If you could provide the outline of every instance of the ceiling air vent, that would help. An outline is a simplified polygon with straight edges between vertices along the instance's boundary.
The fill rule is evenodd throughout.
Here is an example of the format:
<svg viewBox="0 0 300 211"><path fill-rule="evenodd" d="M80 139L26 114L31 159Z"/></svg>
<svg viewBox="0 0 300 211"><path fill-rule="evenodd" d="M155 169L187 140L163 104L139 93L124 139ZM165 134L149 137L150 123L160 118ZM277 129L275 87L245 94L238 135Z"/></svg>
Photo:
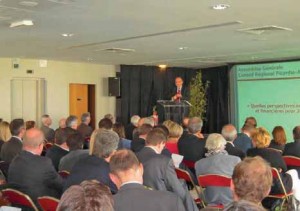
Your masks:
<svg viewBox="0 0 300 211"><path fill-rule="evenodd" d="M114 53L128 53L135 52L135 49L118 48L106 48L108 49L95 50L98 51L102 51Z"/></svg>
<svg viewBox="0 0 300 211"><path fill-rule="evenodd" d="M292 29L284 27L276 26L272 25L268 25L266 26L250 28L238 29L237 31L246 33L258 35L268 32L270 33L270 32L287 31L292 31Z"/></svg>

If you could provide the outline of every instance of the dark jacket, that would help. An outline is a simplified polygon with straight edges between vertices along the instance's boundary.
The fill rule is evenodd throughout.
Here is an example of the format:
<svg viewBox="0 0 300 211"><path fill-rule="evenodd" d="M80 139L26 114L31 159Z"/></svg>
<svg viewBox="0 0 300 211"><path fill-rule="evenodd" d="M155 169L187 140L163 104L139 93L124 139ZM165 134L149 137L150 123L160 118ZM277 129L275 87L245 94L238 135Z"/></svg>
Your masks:
<svg viewBox="0 0 300 211"><path fill-rule="evenodd" d="M23 145L21 141L17 138L15 137L11 137L11 139L7 142L2 145L1 152L1 160L5 161L6 162L10 163L16 155L17 155L22 151L22 147Z"/></svg>
<svg viewBox="0 0 300 211"><path fill-rule="evenodd" d="M69 153L69 151L65 150L64 149L60 147L55 144L50 148L48 149L45 156L51 159L51 160L53 164L53 165L58 172L58 168L60 160L60 159Z"/></svg>

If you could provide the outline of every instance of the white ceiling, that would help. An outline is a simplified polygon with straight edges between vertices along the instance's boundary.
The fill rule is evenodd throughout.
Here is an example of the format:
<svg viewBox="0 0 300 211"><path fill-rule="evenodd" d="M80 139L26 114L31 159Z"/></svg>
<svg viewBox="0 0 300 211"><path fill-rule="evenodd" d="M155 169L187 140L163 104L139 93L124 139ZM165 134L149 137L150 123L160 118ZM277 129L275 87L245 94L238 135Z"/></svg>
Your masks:
<svg viewBox="0 0 300 211"><path fill-rule="evenodd" d="M300 58L300 0L295 0L0 0L0 57L27 58L89 62L107 64L120 64L149 65L166 64L170 66L191 67L206 67L223 65L229 63L294 59ZM278 30L268 30L260 34L242 32L237 30L248 28L267 26L271 25L293 29L292 31ZM32 19L35 25L31 27L23 27L9 28L10 22L19 21L24 19ZM221 11L212 10L212 6L220 3L229 4L231 8ZM102 49L115 48L135 49L135 52L107 52ZM27 1L39 3L36 7L23 6L18 3ZM72 37L62 37L61 33L73 33ZM179 50L179 47L187 47L187 50Z"/></svg>

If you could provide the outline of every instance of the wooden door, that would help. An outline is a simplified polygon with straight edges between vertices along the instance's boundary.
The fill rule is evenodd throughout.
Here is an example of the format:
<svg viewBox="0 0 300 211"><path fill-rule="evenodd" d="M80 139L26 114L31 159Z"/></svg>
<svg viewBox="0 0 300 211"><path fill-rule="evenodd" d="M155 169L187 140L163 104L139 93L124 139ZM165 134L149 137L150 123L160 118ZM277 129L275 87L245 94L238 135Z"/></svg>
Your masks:
<svg viewBox="0 0 300 211"><path fill-rule="evenodd" d="M73 115L77 116L79 121L78 122L80 125L80 119L82 114L86 112L88 112L88 85L86 84L70 84L69 87L69 111L70 115Z"/></svg>

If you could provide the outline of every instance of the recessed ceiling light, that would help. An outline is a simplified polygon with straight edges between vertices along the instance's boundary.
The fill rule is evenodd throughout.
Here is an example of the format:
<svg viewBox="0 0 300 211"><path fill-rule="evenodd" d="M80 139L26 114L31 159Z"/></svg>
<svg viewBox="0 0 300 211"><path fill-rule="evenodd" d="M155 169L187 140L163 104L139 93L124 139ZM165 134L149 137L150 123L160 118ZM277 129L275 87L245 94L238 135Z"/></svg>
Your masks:
<svg viewBox="0 0 300 211"><path fill-rule="evenodd" d="M38 4L38 2L30 1L23 1L18 3L20 4L19 5L30 7L36 7Z"/></svg>
<svg viewBox="0 0 300 211"><path fill-rule="evenodd" d="M161 69L166 69L167 65L165 64L161 64L157 66Z"/></svg>
<svg viewBox="0 0 300 211"><path fill-rule="evenodd" d="M177 49L182 50L187 50L189 48L187 47L180 47Z"/></svg>
<svg viewBox="0 0 300 211"><path fill-rule="evenodd" d="M224 10L230 8L230 5L226 4L217 4L211 7L215 10Z"/></svg>
<svg viewBox="0 0 300 211"><path fill-rule="evenodd" d="M87 58L87 61L93 61L93 58Z"/></svg>
<svg viewBox="0 0 300 211"><path fill-rule="evenodd" d="M11 28L21 26L30 26L34 25L32 20L24 20L20 21L12 22L10 25Z"/></svg>
<svg viewBox="0 0 300 211"><path fill-rule="evenodd" d="M64 37L71 37L75 35L71 33L62 33L64 34L60 34Z"/></svg>

